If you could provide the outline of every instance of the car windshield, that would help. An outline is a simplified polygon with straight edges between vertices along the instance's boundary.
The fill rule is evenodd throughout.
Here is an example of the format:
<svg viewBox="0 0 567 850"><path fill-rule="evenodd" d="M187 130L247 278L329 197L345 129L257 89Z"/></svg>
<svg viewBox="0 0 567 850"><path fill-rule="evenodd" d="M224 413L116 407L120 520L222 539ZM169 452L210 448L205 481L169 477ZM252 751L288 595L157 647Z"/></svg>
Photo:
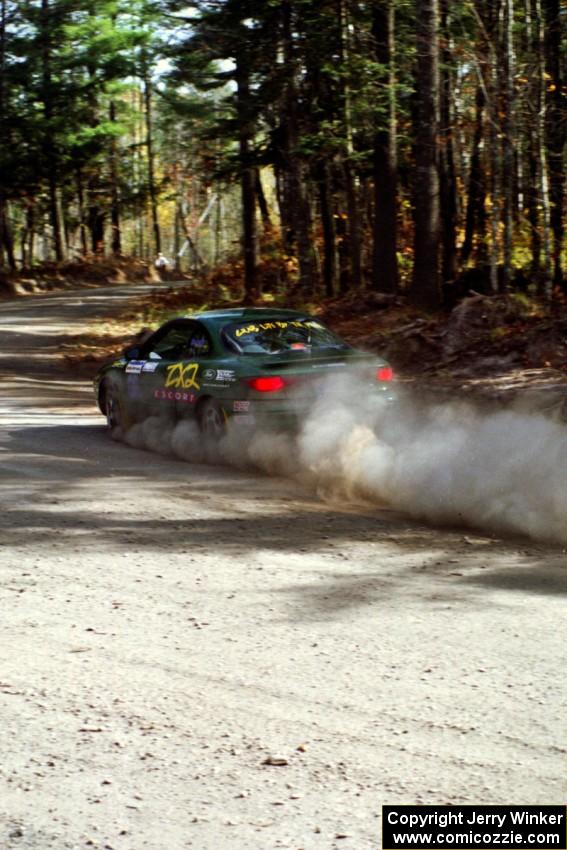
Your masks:
<svg viewBox="0 0 567 850"><path fill-rule="evenodd" d="M301 317L293 320L276 318L266 320L241 322L229 324L223 330L223 336L232 348L243 354L274 354L295 351L311 352L316 349L349 349L348 345L317 320L307 317Z"/></svg>

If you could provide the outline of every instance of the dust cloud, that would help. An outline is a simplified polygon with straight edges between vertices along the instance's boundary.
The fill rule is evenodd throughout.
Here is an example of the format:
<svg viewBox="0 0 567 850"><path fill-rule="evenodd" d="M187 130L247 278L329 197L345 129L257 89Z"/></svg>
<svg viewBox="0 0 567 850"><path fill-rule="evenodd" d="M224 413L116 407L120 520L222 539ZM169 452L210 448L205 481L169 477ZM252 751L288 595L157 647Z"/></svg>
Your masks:
<svg viewBox="0 0 567 850"><path fill-rule="evenodd" d="M234 424L219 443L204 441L195 422L183 421L168 429L157 416L133 426L122 438L131 445L178 457L193 463L221 463L244 469L261 469L265 474L295 477L328 500L364 501L388 506L432 523L474 527L491 531L524 534L540 540L567 542L567 426L540 413L511 408L488 411L466 402L426 403L403 393L394 403L368 395L368 387L354 385L352 380L333 379L322 386L296 434Z"/></svg>

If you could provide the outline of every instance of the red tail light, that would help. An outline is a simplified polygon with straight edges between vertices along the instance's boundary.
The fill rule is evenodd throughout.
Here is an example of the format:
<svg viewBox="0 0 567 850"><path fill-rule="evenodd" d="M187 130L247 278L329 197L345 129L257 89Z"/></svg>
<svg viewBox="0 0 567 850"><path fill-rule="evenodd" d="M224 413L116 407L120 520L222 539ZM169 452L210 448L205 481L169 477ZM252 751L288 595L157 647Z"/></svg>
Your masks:
<svg viewBox="0 0 567 850"><path fill-rule="evenodd" d="M275 392L280 390L287 384L281 376L269 376L267 377L260 377L252 378L247 381L248 385L253 389L259 392Z"/></svg>
<svg viewBox="0 0 567 850"><path fill-rule="evenodd" d="M376 374L376 379L381 382L388 382L393 380L394 374L392 368L388 366L382 366L377 369Z"/></svg>

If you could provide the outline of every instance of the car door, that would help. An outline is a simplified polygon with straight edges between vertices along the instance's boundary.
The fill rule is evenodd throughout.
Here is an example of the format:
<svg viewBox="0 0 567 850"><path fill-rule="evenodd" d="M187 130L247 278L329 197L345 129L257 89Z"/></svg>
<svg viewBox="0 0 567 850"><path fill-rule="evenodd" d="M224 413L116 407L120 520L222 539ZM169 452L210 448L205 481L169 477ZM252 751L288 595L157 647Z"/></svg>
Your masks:
<svg viewBox="0 0 567 850"><path fill-rule="evenodd" d="M151 412L169 419L178 419L193 414L199 398L202 384L203 362L208 362L212 348L210 338L206 330L199 322L183 319L170 322L151 337L143 347L142 365L138 375L135 389L138 394L138 401Z"/></svg>

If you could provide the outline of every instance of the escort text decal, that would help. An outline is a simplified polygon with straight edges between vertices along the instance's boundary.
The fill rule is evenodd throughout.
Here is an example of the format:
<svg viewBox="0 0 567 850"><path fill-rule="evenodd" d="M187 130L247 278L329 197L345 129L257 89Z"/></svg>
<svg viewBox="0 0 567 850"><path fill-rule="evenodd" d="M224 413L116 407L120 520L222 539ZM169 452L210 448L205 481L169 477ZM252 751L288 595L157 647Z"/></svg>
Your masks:
<svg viewBox="0 0 567 850"><path fill-rule="evenodd" d="M174 401L184 403L194 404L197 398L195 394L178 391L162 389L156 389L154 392L154 399L161 400Z"/></svg>

